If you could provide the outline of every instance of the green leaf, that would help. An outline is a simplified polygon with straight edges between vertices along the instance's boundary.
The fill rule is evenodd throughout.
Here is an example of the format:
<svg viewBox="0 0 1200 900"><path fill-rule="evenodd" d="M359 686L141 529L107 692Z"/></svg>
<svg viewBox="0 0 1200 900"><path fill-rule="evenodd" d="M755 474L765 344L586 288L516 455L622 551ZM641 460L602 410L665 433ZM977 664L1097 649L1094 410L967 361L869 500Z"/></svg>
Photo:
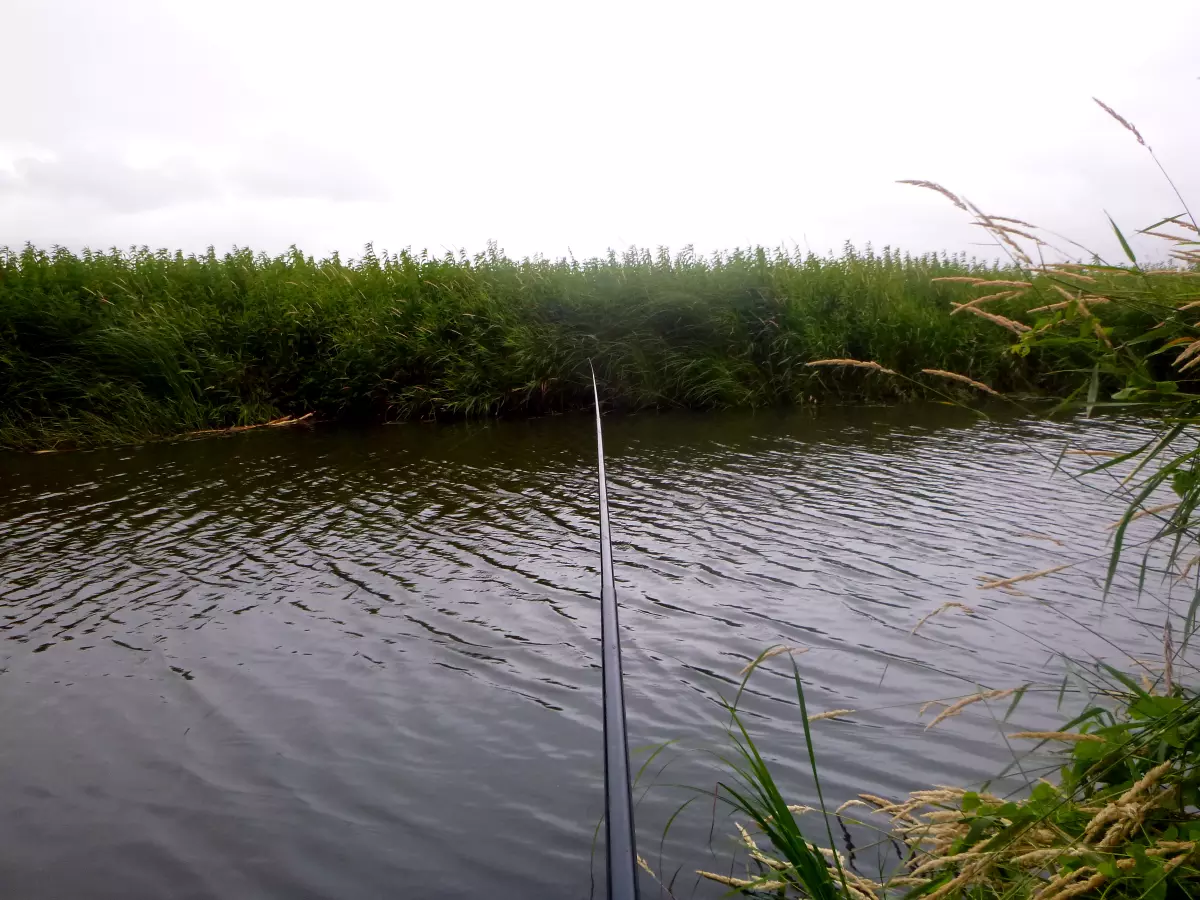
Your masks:
<svg viewBox="0 0 1200 900"><path fill-rule="evenodd" d="M964 812L971 812L977 810L981 804L981 800L977 792L966 792L962 797L961 807Z"/></svg>
<svg viewBox="0 0 1200 900"><path fill-rule="evenodd" d="M1110 215L1106 214L1112 227L1117 236L1123 250L1130 261L1136 268L1138 264L1137 260L1131 248L1123 234Z"/></svg>
<svg viewBox="0 0 1200 900"><path fill-rule="evenodd" d="M1053 786L1045 782L1038 782L1031 793L1031 801L1038 802L1053 801L1057 799L1057 792Z"/></svg>
<svg viewBox="0 0 1200 900"><path fill-rule="evenodd" d="M1197 472L1194 470L1181 470L1174 473L1172 477L1172 488L1177 496L1183 497L1197 488Z"/></svg>

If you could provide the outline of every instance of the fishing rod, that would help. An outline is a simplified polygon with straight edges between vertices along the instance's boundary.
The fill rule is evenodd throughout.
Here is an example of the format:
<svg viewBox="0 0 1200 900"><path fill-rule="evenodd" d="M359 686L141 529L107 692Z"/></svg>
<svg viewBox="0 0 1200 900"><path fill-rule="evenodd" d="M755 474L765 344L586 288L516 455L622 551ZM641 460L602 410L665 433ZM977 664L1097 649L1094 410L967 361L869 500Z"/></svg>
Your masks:
<svg viewBox="0 0 1200 900"><path fill-rule="evenodd" d="M596 428L601 550L601 613L602 681L605 778L605 809L607 860L607 894L610 900L639 900L638 878L625 712L617 603L614 584L602 430L597 381L592 368Z"/></svg>

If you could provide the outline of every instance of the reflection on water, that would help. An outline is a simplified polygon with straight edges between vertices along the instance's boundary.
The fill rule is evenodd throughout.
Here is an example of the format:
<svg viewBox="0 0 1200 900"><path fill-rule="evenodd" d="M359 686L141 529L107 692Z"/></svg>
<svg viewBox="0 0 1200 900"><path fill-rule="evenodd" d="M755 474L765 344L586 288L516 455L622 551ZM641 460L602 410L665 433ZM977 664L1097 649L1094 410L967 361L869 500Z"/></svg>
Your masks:
<svg viewBox="0 0 1200 900"><path fill-rule="evenodd" d="M77 454L0 457L0 882L5 896L149 898L455 896L588 896L593 832L602 808L594 443L587 416L512 423L275 434ZM939 408L614 418L605 422L632 745L682 738L693 748L720 744L722 717L716 700L736 683L737 671L769 643L797 645L812 710L856 708L849 720L822 722L817 735L827 798L839 803L861 790L893 795L931 781L965 783L997 773L1007 761L984 708L923 734L919 701L1062 676L1056 651L1118 659L1106 636L1154 649L1135 609L1099 604L1093 569L1029 584L1026 596L978 590L977 576L1003 577L1055 564L1065 550L1043 536L1071 537L1071 553L1103 552L1103 528L1119 511L1101 495L1050 471L1063 443L1132 440L1133 428L1109 423L980 422L962 411ZM789 682L768 673L754 680L747 711L801 803L810 791ZM690 871L728 848L708 838L710 812L673 826L663 860L691 892ZM679 792L653 788L637 809L642 850L653 858ZM713 784L704 754L685 752L659 780ZM915 621L947 600L969 603L976 614L946 613L911 635ZM1024 716L1053 715L1053 699L1033 699Z"/></svg>

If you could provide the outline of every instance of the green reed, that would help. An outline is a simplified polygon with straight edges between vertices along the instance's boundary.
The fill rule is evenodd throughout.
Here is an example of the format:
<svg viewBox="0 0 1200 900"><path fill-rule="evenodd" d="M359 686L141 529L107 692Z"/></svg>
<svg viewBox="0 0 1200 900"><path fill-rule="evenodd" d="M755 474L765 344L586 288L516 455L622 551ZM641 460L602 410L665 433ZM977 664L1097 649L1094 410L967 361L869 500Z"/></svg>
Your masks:
<svg viewBox="0 0 1200 900"><path fill-rule="evenodd" d="M962 257L845 251L835 258L760 249L705 256L637 251L585 261L508 258L494 248L480 255L377 254L369 246L360 260L316 259L295 250L275 258L245 250L196 256L147 251L0 250L0 445L30 449L136 440L312 413L319 419L364 422L436 417L549 414L589 403L588 359L594 362L605 401L619 408L752 407L825 401L895 401L922 394L918 384L859 371L808 368L804 362L833 357L868 359L903 372L926 368L958 371L1004 390L1054 392L1065 357L1053 350L1017 357L1004 330L972 315L949 315L952 300L963 300L963 285L930 280L962 273L1002 280L1013 271ZM999 301L988 308L1012 316L1022 310Z"/></svg>

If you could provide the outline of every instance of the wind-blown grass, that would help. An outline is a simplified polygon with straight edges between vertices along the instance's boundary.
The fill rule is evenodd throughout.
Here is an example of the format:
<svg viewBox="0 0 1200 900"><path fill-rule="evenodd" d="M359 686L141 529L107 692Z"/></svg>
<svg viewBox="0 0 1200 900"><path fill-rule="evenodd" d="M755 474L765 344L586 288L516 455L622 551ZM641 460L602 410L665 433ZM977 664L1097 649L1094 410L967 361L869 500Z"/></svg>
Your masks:
<svg viewBox="0 0 1200 900"><path fill-rule="evenodd" d="M727 791L729 807L754 823L770 847L761 850L752 834L738 823L747 871L745 879L700 872L742 893L826 899L832 891L846 900L957 900L1069 900L1076 897L1164 900L1194 897L1200 890L1200 704L1193 662L1183 655L1197 629L1200 589L1198 581L1176 646L1169 602L1164 626L1161 677L1144 676L1144 684L1099 661L1092 673L1073 665L1087 699L1083 713L1054 731L1018 731L1001 736L1007 742L1036 741L1064 747L1057 780L1038 779L1012 799L946 786L915 792L897 803L864 793L833 811L840 818L853 805L891 816L881 834L907 848L890 873L881 871L879 881L834 879L844 869L831 839L824 871L802 872L791 851L800 845L807 864L813 851L794 819L782 830L775 808L789 809L752 739L735 715L735 757L724 766L755 792ZM1133 408L1161 419L1157 436L1131 451L1080 450L1103 459L1084 474L1131 466L1111 493L1126 503L1126 513L1113 525L1105 593L1127 548L1125 530L1134 520L1158 515L1161 525L1145 546L1165 549L1162 575L1182 583L1200 556L1183 563L1200 543L1200 457L1195 426L1200 420L1200 325L1194 312L1200 304L1200 252L1200 225L1177 190L1182 211L1139 231L1167 242L1171 268L1140 262L1117 224L1109 220L1127 260L1116 266L1098 258L1047 265L1044 252L1055 244L1026 221L986 214L966 199L929 180L908 183L938 192L972 217L1010 255L1014 278L978 280L953 275L939 280L979 294L956 305L951 316L965 312L1017 336L1014 355L1052 350L1071 363L1073 385L1061 406ZM944 707L927 729L982 701L1012 698L1005 721L1031 686L976 692ZM931 367L922 372L994 394L993 388L966 371ZM1019 576L988 581L982 589L1003 589L1077 565L1070 562ZM807 753L816 778L816 759L798 669L793 662ZM1137 128L1104 103L1097 102L1154 155ZM1151 567L1146 549L1140 567L1139 598ZM920 619L913 633L930 618L962 603L950 602ZM854 359L829 359L826 365L865 366ZM1141 332L1124 330L1141 315L1148 324ZM1152 504L1169 489L1178 497L1173 502ZM1024 300L1023 316L1001 308ZM775 653L768 649L747 669L748 673ZM1178 669L1187 670L1187 684L1175 680Z"/></svg>
<svg viewBox="0 0 1200 900"><path fill-rule="evenodd" d="M853 369L806 366L815 359L875 360L881 369L952 371L1001 391L1056 391L1070 355L1052 348L1022 357L1010 352L1008 335L984 317L949 314L979 294L968 282L979 279L1013 282L1021 273L961 258L846 252L835 259L759 249L706 257L637 251L590 261L512 260L495 250L477 256L377 255L369 247L360 261L316 260L297 251L273 258L241 249L223 256L141 251L75 254L31 248L0 251L0 445L30 449L146 439L314 413L319 420L375 422L417 418L553 413L587 405L590 399L587 360L594 362L605 401L621 409L762 406L836 400L892 401L934 392L931 385ZM1030 299L1003 297L988 302L987 316L1021 317Z"/></svg>
<svg viewBox="0 0 1200 900"><path fill-rule="evenodd" d="M1200 694L1166 679L1141 686L1115 669L1104 667L1083 680L1095 691L1087 708L1058 732L1010 732L1008 739L1066 744L1057 784L1043 779L1031 785L1027 796L1008 800L986 792L946 786L916 791L897 803L866 793L830 812L820 800L829 847L820 847L806 835L792 813L808 809L789 805L732 703L734 756L724 762L736 779L735 785L718 782L718 795L754 829L737 824L746 870L743 877L703 871L697 874L746 894L833 900L974 897L983 900L1058 900L1093 894L1139 900L1194 896L1200 885L1200 869L1196 865L1200 820L1195 803L1200 791ZM831 816L858 826L873 827L881 837L905 848L897 863L873 881L846 867L827 824ZM812 736L805 726L805 745L820 798ZM801 721L805 721L803 686L793 661ZM851 818L846 809L865 806L871 814Z"/></svg>

